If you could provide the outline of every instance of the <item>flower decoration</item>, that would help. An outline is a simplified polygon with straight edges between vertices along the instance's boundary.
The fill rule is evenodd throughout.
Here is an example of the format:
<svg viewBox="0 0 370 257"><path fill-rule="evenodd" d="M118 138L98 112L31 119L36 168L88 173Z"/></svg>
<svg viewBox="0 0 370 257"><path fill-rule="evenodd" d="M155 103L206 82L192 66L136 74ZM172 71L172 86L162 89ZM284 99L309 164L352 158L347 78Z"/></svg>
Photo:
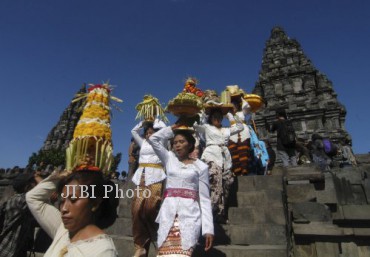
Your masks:
<svg viewBox="0 0 370 257"><path fill-rule="evenodd" d="M113 87L107 83L97 85L89 84L88 93L78 94L72 102L75 102L86 98L86 103L79 121L75 129L72 141L70 143L66 151L67 161L66 166L67 170L73 170L90 167L96 167L105 173L109 171L113 160L113 151L111 130L110 126L111 116L110 100L114 100L118 102L122 102L122 100L110 95Z"/></svg>

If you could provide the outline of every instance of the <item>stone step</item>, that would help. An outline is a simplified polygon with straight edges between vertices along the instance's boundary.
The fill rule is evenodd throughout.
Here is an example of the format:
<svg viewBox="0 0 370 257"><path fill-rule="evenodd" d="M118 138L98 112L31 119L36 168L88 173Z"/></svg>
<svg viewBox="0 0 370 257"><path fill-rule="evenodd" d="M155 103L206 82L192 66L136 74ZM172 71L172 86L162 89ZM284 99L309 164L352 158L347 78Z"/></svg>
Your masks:
<svg viewBox="0 0 370 257"><path fill-rule="evenodd" d="M370 164L370 155L368 154L356 154L355 156L358 163L361 164Z"/></svg>
<svg viewBox="0 0 370 257"><path fill-rule="evenodd" d="M290 203L298 203L303 202L316 201L316 193L315 188L313 184L309 183L310 184L298 184L288 185L286 186L287 192L286 190L287 196L287 201Z"/></svg>
<svg viewBox="0 0 370 257"><path fill-rule="evenodd" d="M298 181L304 180L308 180L311 182L321 182L325 180L324 174L319 170L313 166L306 166L300 165L302 166L293 167L286 169L285 174L287 180L289 181L300 180Z"/></svg>
<svg viewBox="0 0 370 257"><path fill-rule="evenodd" d="M111 236L113 240L115 245L118 252L118 256L123 257L132 257L134 254L134 246L133 239L132 237L122 236ZM149 254L148 257L154 257L156 256L156 252L153 246L154 245L151 245L149 250Z"/></svg>
<svg viewBox="0 0 370 257"><path fill-rule="evenodd" d="M274 244L282 245L286 245L286 230L285 225L263 224L250 224L245 226L237 225L230 225L224 226L226 233L229 237L232 244L239 245L276 245Z"/></svg>
<svg viewBox="0 0 370 257"><path fill-rule="evenodd" d="M370 204L370 180L368 177L367 179L363 181L363 186L365 194L368 204ZM369 170L369 174L370 176L370 172Z"/></svg>
<svg viewBox="0 0 370 257"><path fill-rule="evenodd" d="M248 207L259 207L268 209L271 208L283 208L283 203L282 192L278 190L263 190L261 191L239 192L237 192L237 205L239 208Z"/></svg>
<svg viewBox="0 0 370 257"><path fill-rule="evenodd" d="M130 218L131 220L131 200L130 202L123 200L125 199L120 199L120 202L118 212L118 216L122 218Z"/></svg>
<svg viewBox="0 0 370 257"><path fill-rule="evenodd" d="M247 246L233 245L216 245L208 252L203 251L204 245L198 244L192 256L195 257L205 257L203 256L222 257L226 256L229 257L267 257L271 256L278 257L287 257L287 248L285 244L279 245L274 244L268 245L251 245ZM113 239L120 257L132 257L134 252L134 246L132 237L126 237L112 236ZM149 251L149 257L153 257L157 255L152 245Z"/></svg>
<svg viewBox="0 0 370 257"><path fill-rule="evenodd" d="M341 179L344 178L347 180L349 180L350 184L362 184L363 178L363 169L361 168L352 167L351 169L340 169L336 172L335 173L336 176Z"/></svg>
<svg viewBox="0 0 370 257"><path fill-rule="evenodd" d="M221 225L215 224L215 244L226 244L247 245L256 244L260 245L267 244L285 244L285 225L267 224L263 224L225 225ZM107 229L107 233L115 237L132 237L131 224L131 220L122 218L119 218L113 226Z"/></svg>
<svg viewBox="0 0 370 257"><path fill-rule="evenodd" d="M342 205L363 205L368 204L363 186L362 184L351 184L350 180L346 179L345 177L339 178L336 174L333 178L333 180L335 187L339 204Z"/></svg>
<svg viewBox="0 0 370 257"><path fill-rule="evenodd" d="M332 214L328 207L325 205L320 203L314 202L300 202L302 203L297 203L289 204L289 209L292 213L293 221L296 223L323 222L332 222Z"/></svg>
<svg viewBox="0 0 370 257"><path fill-rule="evenodd" d="M115 222L112 226L107 229L106 228L106 233L113 235L126 236L132 236L132 222L131 218L117 218Z"/></svg>
<svg viewBox="0 0 370 257"><path fill-rule="evenodd" d="M230 221L230 225L223 225L215 224L215 243L220 244L228 244L232 243L244 244L243 239L238 238L238 235L247 231L254 230L256 226L259 226L259 231L266 227L270 230L269 226L278 225L285 226L285 221L282 214L280 220L274 223L270 222L270 224L262 223L262 222L254 224L248 223L239 224L237 227L236 224ZM114 224L106 230L106 233L115 236L132 236L132 223L131 219L125 218L118 218ZM269 219L274 219L272 212ZM237 241L231 241L235 238L237 238ZM238 210L236 207L235 209L236 213ZM275 216L280 216L279 214ZM276 219L280 218L275 218Z"/></svg>
<svg viewBox="0 0 370 257"><path fill-rule="evenodd" d="M334 212L337 210L338 206L337 192L336 192L332 174L330 173L325 173L325 182L323 190L317 190L316 193L316 202L325 204L330 207L330 209Z"/></svg>
<svg viewBox="0 0 370 257"><path fill-rule="evenodd" d="M121 188L124 192L124 194L125 198L120 198L120 200L118 212L118 216L124 218L131 218L131 204L133 199L131 198L126 197L127 195L131 196L131 193L126 193L128 189L129 190L134 190L136 186L131 182L126 182Z"/></svg>
<svg viewBox="0 0 370 257"><path fill-rule="evenodd" d="M279 175L273 176L275 175L271 176L240 176L236 177L236 184L238 192L258 191L263 190L278 190L282 191L283 189L283 181L282 176L277 176Z"/></svg>
<svg viewBox="0 0 370 257"><path fill-rule="evenodd" d="M310 240L318 238L324 238L327 240L331 240L334 238L338 238L342 237L342 240L348 240L349 237L357 237L368 240L370 239L370 228L363 227L359 228L353 227L341 227L337 225L331 223L319 222L312 222L305 224L301 224L293 223L293 230L295 238L310 238Z"/></svg>
<svg viewBox="0 0 370 257"><path fill-rule="evenodd" d="M131 218L117 218L117 219L114 224L110 227L106 229L106 233L107 233L114 236L121 236L126 237L124 236L132 237L132 222ZM214 242L218 244L230 244L230 238L227 232L228 226L226 225L214 224L214 229L215 235Z"/></svg>
<svg viewBox="0 0 370 257"><path fill-rule="evenodd" d="M2 187L11 186L12 185L12 181L13 180L9 179L3 178L5 179L1 179L0 182L0 186Z"/></svg>
<svg viewBox="0 0 370 257"><path fill-rule="evenodd" d="M284 208L278 207L280 208L269 208L253 207L249 207L241 208L231 207L228 211L228 215L229 221L231 225L235 225L240 224L240 225L249 224L265 224L263 223L271 224L284 225L286 224L285 217Z"/></svg>
<svg viewBox="0 0 370 257"><path fill-rule="evenodd" d="M287 249L286 245L251 245L247 246L233 245L219 245L214 247L206 253L201 247L197 247L194 252L193 256L198 257L210 256L215 257L226 257L224 256L231 257L272 257L270 256L279 257L287 257Z"/></svg>
<svg viewBox="0 0 370 257"><path fill-rule="evenodd" d="M346 206L342 206L343 214L345 220L359 221L363 221L370 222L370 205L344 205Z"/></svg>

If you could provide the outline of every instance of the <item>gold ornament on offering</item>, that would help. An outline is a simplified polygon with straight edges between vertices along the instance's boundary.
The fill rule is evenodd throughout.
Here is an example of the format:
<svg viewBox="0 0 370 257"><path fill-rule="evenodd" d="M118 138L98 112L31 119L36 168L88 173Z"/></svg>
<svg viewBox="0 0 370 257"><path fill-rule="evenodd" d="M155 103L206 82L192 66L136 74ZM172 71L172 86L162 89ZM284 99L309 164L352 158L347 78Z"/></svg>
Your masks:
<svg viewBox="0 0 370 257"><path fill-rule="evenodd" d="M257 111L264 106L264 102L261 96L254 94L245 94L243 97L248 103L250 106L251 112L255 112Z"/></svg>
<svg viewBox="0 0 370 257"><path fill-rule="evenodd" d="M161 105L158 99L154 97L151 95L145 95L143 99L143 101L138 104L137 103L136 109L138 112L136 118L136 119L140 119L140 118L145 121L149 121L153 122L155 118L155 116L159 115L161 119L165 122L169 122L164 113L164 110Z"/></svg>
<svg viewBox="0 0 370 257"><path fill-rule="evenodd" d="M73 170L85 168L100 170L105 173L109 172L113 159L113 148L111 140L112 138L110 126L110 114L111 108L109 107L110 99L121 103L122 100L110 95L112 89L108 82L100 85L89 84L88 93L78 94L72 102L75 102L86 98L86 103L79 121L75 129L73 137L66 151L66 170Z"/></svg>

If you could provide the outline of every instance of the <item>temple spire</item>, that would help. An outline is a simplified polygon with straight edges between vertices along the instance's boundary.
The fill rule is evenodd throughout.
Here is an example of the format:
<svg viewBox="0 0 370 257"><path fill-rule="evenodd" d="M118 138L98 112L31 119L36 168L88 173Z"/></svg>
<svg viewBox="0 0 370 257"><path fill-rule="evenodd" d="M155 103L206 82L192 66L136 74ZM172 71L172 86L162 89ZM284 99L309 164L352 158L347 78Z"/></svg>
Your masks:
<svg viewBox="0 0 370 257"><path fill-rule="evenodd" d="M271 31L270 37L266 42L263 53L262 64L259 74L259 78L255 85L254 92L262 96L266 103L266 108L256 114L255 121L259 130L263 137L269 137L264 127L264 119L271 123L275 116L276 109L285 109L290 119L292 119L299 138L310 139L313 133L318 133L325 137L329 137L338 141L345 138L350 138L344 126L346 111L344 106L337 99L337 95L334 90L332 83L327 77L314 67L311 61L304 53L298 41L294 39L289 38L285 32L281 27L274 27Z"/></svg>

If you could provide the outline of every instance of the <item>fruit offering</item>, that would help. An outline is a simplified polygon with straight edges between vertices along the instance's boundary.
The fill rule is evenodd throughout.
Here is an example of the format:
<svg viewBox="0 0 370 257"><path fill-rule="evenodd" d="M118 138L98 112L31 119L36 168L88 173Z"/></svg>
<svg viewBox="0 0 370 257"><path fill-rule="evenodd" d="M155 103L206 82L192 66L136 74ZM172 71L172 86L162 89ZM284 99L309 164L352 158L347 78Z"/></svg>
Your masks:
<svg viewBox="0 0 370 257"><path fill-rule="evenodd" d="M198 88L196 86L198 82L195 78L193 78L189 77L185 82L185 86L184 87L183 92L190 93L191 93L199 97L203 97L204 93Z"/></svg>
<svg viewBox="0 0 370 257"><path fill-rule="evenodd" d="M191 93L182 92L177 95L174 99L170 100L166 109L173 114L177 116L182 116L180 115L189 116L193 116L197 114L202 108L203 106L201 98Z"/></svg>

